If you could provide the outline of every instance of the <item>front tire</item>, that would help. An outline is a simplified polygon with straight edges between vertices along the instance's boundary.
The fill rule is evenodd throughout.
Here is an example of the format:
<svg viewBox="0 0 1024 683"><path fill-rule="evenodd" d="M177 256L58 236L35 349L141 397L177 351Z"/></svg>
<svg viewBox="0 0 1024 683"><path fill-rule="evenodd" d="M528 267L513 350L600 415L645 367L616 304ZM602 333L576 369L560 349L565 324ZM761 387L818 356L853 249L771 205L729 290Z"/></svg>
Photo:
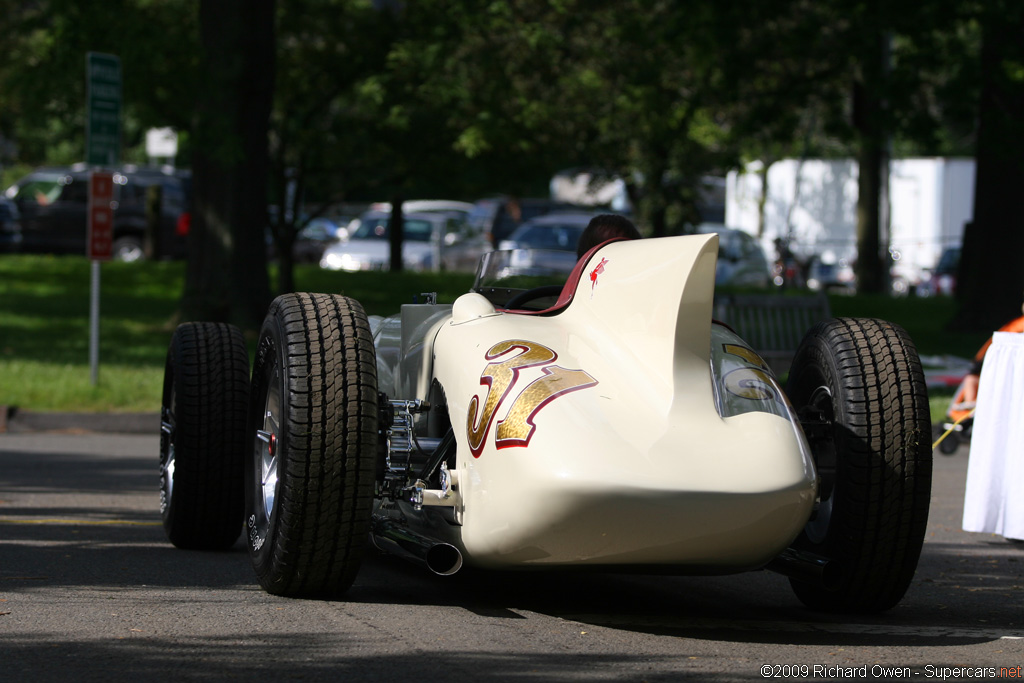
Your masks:
<svg viewBox="0 0 1024 683"><path fill-rule="evenodd" d="M960 443L960 437L956 432L952 432L946 436L946 437L939 445L939 451L944 455L951 456L955 454L959 447Z"/></svg>
<svg viewBox="0 0 1024 683"><path fill-rule="evenodd" d="M835 591L794 579L790 583L799 599L811 608L826 611L872 613L889 609L901 600L915 572L923 542L929 507L932 470L930 417L925 379L916 350L904 329L881 320L843 318L817 324L797 348L786 391L804 423L819 474L819 498L814 515L797 541L797 546L838 562L842 576Z"/></svg>
<svg viewBox="0 0 1024 683"><path fill-rule="evenodd" d="M245 466L246 532L250 556L261 586L270 593L293 597L331 597L343 593L355 579L369 531L377 440L377 390L375 357L369 325L362 307L355 301L341 296L302 293L279 296L271 305L260 335L253 372L249 407L248 450Z"/></svg>
<svg viewBox="0 0 1024 683"><path fill-rule="evenodd" d="M188 549L216 550L230 548L241 534L243 519L243 494L242 479L249 378L247 347L240 330L227 324L211 323L184 323L173 334L166 361L161 416L160 465L161 514L166 535L175 546Z"/></svg>

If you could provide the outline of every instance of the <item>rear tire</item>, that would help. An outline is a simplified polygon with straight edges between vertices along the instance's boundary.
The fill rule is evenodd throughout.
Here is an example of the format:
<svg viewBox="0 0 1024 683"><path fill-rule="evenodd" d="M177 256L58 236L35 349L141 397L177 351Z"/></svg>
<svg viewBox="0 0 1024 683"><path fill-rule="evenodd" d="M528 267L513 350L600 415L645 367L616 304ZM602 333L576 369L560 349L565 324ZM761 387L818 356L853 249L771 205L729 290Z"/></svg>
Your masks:
<svg viewBox="0 0 1024 683"><path fill-rule="evenodd" d="M250 556L261 586L270 593L293 597L331 597L343 593L354 581L369 533L378 432L376 366L372 338L366 316L358 302L341 296L302 293L279 296L271 305L260 334L252 378L245 471L246 531Z"/></svg>
<svg viewBox="0 0 1024 683"><path fill-rule="evenodd" d="M233 326L215 323L187 323L179 326L173 335L166 361L161 414L160 466L161 512L165 534L179 548L212 550L230 548L241 534L243 519L243 487L242 482L248 384L248 353L242 333Z"/></svg>
<svg viewBox="0 0 1024 683"><path fill-rule="evenodd" d="M901 600L915 572L923 542L929 507L932 470L930 417L925 379L916 350L903 328L880 320L843 318L820 323L809 332L798 349L790 372L787 393L802 420L820 423L818 428L809 423L806 430L819 473L819 498L815 513L798 540L796 546L838 562L842 576L835 591L795 579L790 582L799 599L814 610L871 613L889 609Z"/></svg>

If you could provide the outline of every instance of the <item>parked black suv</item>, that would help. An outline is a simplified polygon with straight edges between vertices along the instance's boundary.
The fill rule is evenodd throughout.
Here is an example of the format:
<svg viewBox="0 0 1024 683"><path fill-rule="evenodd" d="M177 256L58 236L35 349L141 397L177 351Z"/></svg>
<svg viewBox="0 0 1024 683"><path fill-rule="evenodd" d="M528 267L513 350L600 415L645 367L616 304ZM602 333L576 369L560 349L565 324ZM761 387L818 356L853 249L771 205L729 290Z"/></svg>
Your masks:
<svg viewBox="0 0 1024 683"><path fill-rule="evenodd" d="M19 249L22 236L19 213L15 203L0 194L0 253L7 251L15 251Z"/></svg>
<svg viewBox="0 0 1024 683"><path fill-rule="evenodd" d="M153 235L154 258L180 258L185 256L189 223L190 175L187 171L168 171L127 166L114 172L114 230L113 254L115 259L130 261L146 258L147 198L150 187L160 186L159 231ZM6 190L5 196L14 202L20 215L21 238L16 243L20 252L85 254L87 241L86 222L89 170L83 166L60 168L43 168L29 174Z"/></svg>

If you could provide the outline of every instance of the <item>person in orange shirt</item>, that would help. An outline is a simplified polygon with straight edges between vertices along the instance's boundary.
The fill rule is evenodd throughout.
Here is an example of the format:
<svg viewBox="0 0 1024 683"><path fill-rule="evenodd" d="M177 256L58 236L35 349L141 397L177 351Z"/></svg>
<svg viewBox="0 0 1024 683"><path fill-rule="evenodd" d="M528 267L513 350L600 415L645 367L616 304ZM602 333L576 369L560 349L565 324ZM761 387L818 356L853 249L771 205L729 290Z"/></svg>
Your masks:
<svg viewBox="0 0 1024 683"><path fill-rule="evenodd" d="M992 343L992 337L990 337L975 355L970 371L965 377L962 384L960 397L960 403L967 404L974 404L977 398L980 375L985 355ZM999 329L998 332L1015 332L1020 333L1024 332L1024 315L1008 323Z"/></svg>

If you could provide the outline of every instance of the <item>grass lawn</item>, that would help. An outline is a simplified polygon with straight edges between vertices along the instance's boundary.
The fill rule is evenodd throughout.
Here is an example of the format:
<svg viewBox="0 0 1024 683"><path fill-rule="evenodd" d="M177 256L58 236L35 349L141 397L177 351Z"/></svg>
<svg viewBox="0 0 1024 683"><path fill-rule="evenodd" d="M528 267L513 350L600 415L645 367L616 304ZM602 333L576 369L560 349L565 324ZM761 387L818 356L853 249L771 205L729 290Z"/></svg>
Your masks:
<svg viewBox="0 0 1024 683"><path fill-rule="evenodd" d="M0 255L0 404L35 411L133 412L158 410L166 350L175 322L175 314L183 283L184 264L168 262L131 264L107 263L101 267L100 363L98 384L92 387L88 357L90 265L84 257ZM298 266L295 274L298 290L341 293L359 300L370 314L389 315L420 292L438 292L439 302L450 302L470 287L473 276L448 274L343 273L324 271L315 266ZM899 323L908 330L922 355L972 356L987 335L946 332L945 327L955 311L953 302L945 298L913 299L861 296L834 296L831 300L834 315L879 317ZM949 399L947 395L933 397L933 414L944 412Z"/></svg>
<svg viewBox="0 0 1024 683"><path fill-rule="evenodd" d="M183 270L181 264L154 263L137 266L133 264L104 264L101 269L100 374L97 386L91 386L89 362L89 323L90 265L84 257L1 256L0 261L0 404L13 405L29 410L84 411L121 411L154 410L158 407L162 381L162 365L169 333L168 328L179 295Z"/></svg>
<svg viewBox="0 0 1024 683"><path fill-rule="evenodd" d="M176 311L183 285L184 263L167 262L131 264L106 262L101 268L99 372L97 386L92 386L89 359L90 264L85 258L65 256L0 255L0 405L15 406L28 411L117 412L158 411L166 350L175 325ZM396 312L401 304L411 302L415 293L437 291L441 302L451 302L472 285L472 275L455 275L367 273L351 274L323 271L314 265L297 268L296 280L299 290L341 293L358 299L370 314L386 315Z"/></svg>

